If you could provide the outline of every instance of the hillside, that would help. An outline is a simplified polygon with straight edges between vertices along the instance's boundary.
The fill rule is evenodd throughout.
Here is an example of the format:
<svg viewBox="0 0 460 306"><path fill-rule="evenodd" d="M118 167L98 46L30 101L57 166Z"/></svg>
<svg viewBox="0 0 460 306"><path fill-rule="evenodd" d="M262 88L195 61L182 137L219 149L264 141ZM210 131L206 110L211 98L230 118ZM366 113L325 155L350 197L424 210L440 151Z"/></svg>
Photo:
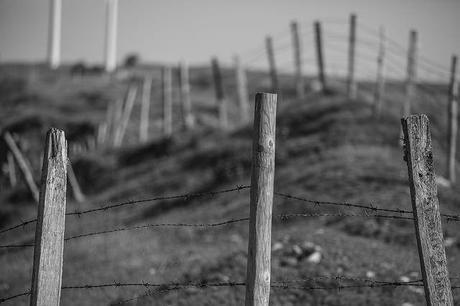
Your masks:
<svg viewBox="0 0 460 306"><path fill-rule="evenodd" d="M411 209L406 165L402 157L399 117L404 86L397 82L387 84L387 95L380 120L374 118L369 100L373 85L362 83L357 100L346 100L342 82L336 79L328 96L309 90L304 100L295 100L291 77L286 75L281 80L283 92L278 101L275 184L275 192L321 201L357 203L395 209ZM231 131L218 130L210 71L204 68L191 70L192 102L198 125L193 132L181 132L177 124L170 140L160 136L159 88L154 86L151 111L151 141L140 145L137 140L140 105L136 103L124 146L120 148L100 148L70 155L70 160L88 200L78 204L69 196L67 211L84 210L124 201L162 196L205 193L210 191L231 189L250 184L252 125L241 121L235 106L234 82L226 82L230 110ZM333 287L363 283L346 277L393 281L404 279L417 280L421 278L413 225L411 221L366 217L363 210L342 206L317 205L277 195L274 203L272 245L272 282L324 276L320 281L304 281L292 286ZM68 241L65 246L63 286L110 283L230 282L245 282L248 222L237 222L225 226L205 227L152 227L97 235ZM123 94L130 80L92 76L81 78L69 77L64 71L60 77L44 74L32 78L19 68L4 67L5 72L0 84L0 129L12 131L26 141L23 148L32 165L38 181L41 153L46 131L51 126L64 129L70 143L80 142L96 134L98 123L104 120L107 106ZM193 224L212 223L247 217L249 210L249 191L245 189L234 192L146 202L80 216L67 216L65 237L117 228L169 223ZM62 305L242 305L244 301L244 286L152 290L145 296L146 288L132 287L62 290ZM282 286L271 290L271 305L404 305L424 305L423 287L412 286L315 290L301 290ZM29 290L32 271L33 248L0 249L0 297L6 297ZM426 113L431 120L436 173L445 176L447 100L440 86L429 85L439 94L436 101L421 91L413 111ZM36 216L36 206L23 183L11 188L4 176L0 182L0 230ZM447 251L450 275L455 278L459 273L459 223L443 221L444 233L450 242ZM459 214L459 188L438 187L442 213ZM34 224L0 235L0 245L33 243ZM249 75L251 100L255 92L267 90L267 76L255 72ZM279 218L275 216L296 213L323 215L307 217ZM27 305L28 297L21 297L4 305ZM174 119L179 122L180 111L174 104ZM5 146L1 144L0 161L5 161ZM460 290L454 290L454 299L460 302ZM154 76L159 78L158 67L152 67ZM308 257L315 252L321 253L320 258ZM224 76L231 76L232 71L224 71Z"/></svg>

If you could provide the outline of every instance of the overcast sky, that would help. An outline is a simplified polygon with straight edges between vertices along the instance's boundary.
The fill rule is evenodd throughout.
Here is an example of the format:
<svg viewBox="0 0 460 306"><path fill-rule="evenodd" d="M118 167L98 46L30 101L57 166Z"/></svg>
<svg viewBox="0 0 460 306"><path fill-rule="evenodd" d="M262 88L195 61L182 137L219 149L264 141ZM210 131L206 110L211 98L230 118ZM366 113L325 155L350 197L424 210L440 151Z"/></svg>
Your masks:
<svg viewBox="0 0 460 306"><path fill-rule="evenodd" d="M211 55L216 55L224 61L230 61L233 54L240 53L245 57L257 56L256 47L262 48L265 35L274 34L276 43L281 47L289 42L289 22L294 19L302 23L304 56L308 59L314 56L310 25L315 19L324 20L325 29L343 36L343 48L345 49L348 16L352 11L358 14L358 24L376 29L383 24L387 35L405 47L407 43L409 29L414 28L420 32L420 53L426 57L447 66L453 53L460 53L460 0L452 0L300 0L120 0L119 19L118 60L122 60L127 53L136 52L145 60L175 62L180 59L196 62L208 61ZM0 61L43 61L46 56L48 22L49 18L49 0L0 0ZM89 62L101 62L103 58L104 40L105 0L63 0L63 28L62 55L63 61L83 60ZM372 35L359 27L358 37L370 40ZM369 49L369 57L376 53ZM325 59L332 64L332 56Z"/></svg>

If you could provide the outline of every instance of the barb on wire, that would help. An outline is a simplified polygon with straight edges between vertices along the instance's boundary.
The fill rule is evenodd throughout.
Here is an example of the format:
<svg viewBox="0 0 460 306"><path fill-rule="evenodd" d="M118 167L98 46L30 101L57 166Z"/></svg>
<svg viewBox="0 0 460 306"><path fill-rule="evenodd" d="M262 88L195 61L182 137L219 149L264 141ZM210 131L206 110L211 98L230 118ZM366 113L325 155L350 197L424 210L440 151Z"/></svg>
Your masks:
<svg viewBox="0 0 460 306"><path fill-rule="evenodd" d="M119 207L145 203L149 202L167 200L184 199L188 200L201 197L210 196L244 190L250 188L250 186L244 185L238 185L233 188L215 191L196 193L168 196L164 196L147 198L143 199L126 201L115 204L111 204L92 209L70 212L66 213L66 216L80 216L101 211L106 211L110 209L119 208ZM37 219L33 219L11 227L1 230L0 234L22 227L28 224L33 223L37 221Z"/></svg>

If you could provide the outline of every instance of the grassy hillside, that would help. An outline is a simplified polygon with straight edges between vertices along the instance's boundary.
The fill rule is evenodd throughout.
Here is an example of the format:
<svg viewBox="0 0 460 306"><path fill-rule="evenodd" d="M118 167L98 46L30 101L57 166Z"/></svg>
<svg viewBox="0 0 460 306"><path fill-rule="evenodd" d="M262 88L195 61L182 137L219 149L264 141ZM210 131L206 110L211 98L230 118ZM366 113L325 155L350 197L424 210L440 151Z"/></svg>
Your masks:
<svg viewBox="0 0 460 306"><path fill-rule="evenodd" d="M372 204L387 208L411 210L406 165L402 158L399 117L403 94L402 85L396 82L387 85L387 97L380 121L373 118L369 98L372 88L371 84L361 84L359 98L351 102L345 98L340 80L334 81L331 93L326 96L309 91L305 100L294 99L292 78L284 75L282 82L284 90L278 104L275 183L275 191L317 200ZM151 111L151 142L138 144L139 102L135 108L124 146L118 149L102 148L70 156L77 176L88 199L83 203L74 202L69 193L68 212L88 209L132 199L222 190L250 184L251 138L252 124L240 122L236 105L231 71L224 72L231 113L232 130L225 132L219 131L209 69L193 69L192 74L192 101L198 124L194 132L182 132L177 123L172 139L162 139L160 131L160 94L155 85ZM363 210L330 206L320 206L276 196L273 215L301 213L310 214L345 214L362 216L327 216L281 219L275 217L273 221L272 281L325 276L322 280L289 284L295 286L335 287L363 283L351 280L336 280L336 276L398 281L405 277L413 281L421 278L413 225L410 221L362 217ZM141 282L155 283L208 281L212 282L245 281L248 224L241 222L221 227L203 228L181 227L157 227L97 235L68 241L65 246L63 285ZM123 94L129 81L99 77L71 78L63 72L60 77L44 74L32 77L19 68L14 73L6 67L0 85L0 127L20 135L25 153L31 161L38 181L41 152L46 131L51 126L64 129L70 143L83 141L96 133L98 123L104 120L107 106ZM249 216L249 190L217 195L147 202L78 217L68 216L66 222L66 236L129 226L160 223L210 223ZM242 305L244 301L244 286L229 287L153 290L146 295L146 288L139 287L62 290L62 305ZM271 305L424 305L423 287L397 287L306 290L272 288ZM33 249L0 249L0 298L30 289ZM447 102L441 87L431 86L440 95L434 103L432 95L421 92L414 106L415 112L426 112L431 119L436 172L444 176L446 148L446 116ZM23 184L10 188L5 176L0 181L0 229L36 217L36 207ZM447 249L451 277L459 275L459 223L443 221L444 233L451 243ZM442 213L459 213L459 189L439 186L439 197ZM34 224L0 235L0 245L33 243ZM253 72L250 76L251 100L255 91L267 90L267 76ZM309 249L313 244L321 255L319 262L298 253L299 249ZM27 305L28 297L21 297L5 305ZM179 122L180 112L176 102L173 117ZM0 159L5 159L5 147L1 145ZM157 83L159 79L159 70L152 67ZM458 289L454 299L460 301Z"/></svg>

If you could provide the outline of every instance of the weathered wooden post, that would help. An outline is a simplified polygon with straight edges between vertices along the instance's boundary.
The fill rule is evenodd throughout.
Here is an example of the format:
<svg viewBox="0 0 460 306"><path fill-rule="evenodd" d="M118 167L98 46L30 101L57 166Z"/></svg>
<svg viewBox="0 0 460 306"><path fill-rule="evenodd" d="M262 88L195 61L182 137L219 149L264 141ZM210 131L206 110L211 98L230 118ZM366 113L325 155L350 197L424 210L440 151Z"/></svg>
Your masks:
<svg viewBox="0 0 460 306"><path fill-rule="evenodd" d="M66 202L67 158L67 145L64 132L53 128L48 131L46 139L38 211L35 238L32 283L30 304L36 306L59 305L62 279L64 238Z"/></svg>
<svg viewBox="0 0 460 306"><path fill-rule="evenodd" d="M314 24L315 32L315 36L316 52L317 56L318 74L318 79L320 83L321 89L325 94L326 90L326 84L325 67L323 51L322 32L321 24L318 20Z"/></svg>
<svg viewBox="0 0 460 306"><path fill-rule="evenodd" d="M183 125L186 130L192 129L194 125L194 117L192 113L192 109L190 89L189 68L186 62L182 61L179 65L179 70L180 92L181 103L182 117Z"/></svg>
<svg viewBox="0 0 460 306"><path fill-rule="evenodd" d="M269 66L269 70L271 82L271 89L273 93L277 93L279 91L279 87L277 71L275 62L275 58L273 44L273 40L271 36L267 36L265 41L266 43L266 49L268 62Z"/></svg>
<svg viewBox="0 0 460 306"><path fill-rule="evenodd" d="M355 70L355 56L356 34L356 15L351 13L350 18L349 48L348 53L348 67L347 90L347 94L349 99L356 99L356 93L357 87L356 89Z"/></svg>
<svg viewBox="0 0 460 306"><path fill-rule="evenodd" d="M162 66L162 104L163 118L162 122L163 126L163 133L165 137L170 137L172 134L172 71L171 67L167 66Z"/></svg>
<svg viewBox="0 0 460 306"><path fill-rule="evenodd" d="M142 143L147 141L149 137L149 129L150 109L151 97L152 79L152 75L146 75L144 78L142 93L141 111L140 118L139 134L139 138Z"/></svg>
<svg viewBox="0 0 460 306"><path fill-rule="evenodd" d="M275 156L275 141L277 94L257 93L255 99L254 123L251 184L250 195L250 211L248 252L245 306L265 306L269 305L270 285L271 261L271 239L272 209L274 186Z"/></svg>
<svg viewBox="0 0 460 306"><path fill-rule="evenodd" d="M429 121L426 115L412 115L401 120L404 137L404 156L408 167L409 183L417 242L425 293L426 303L430 306L453 305L453 301L450 282L447 267L447 261L444 246L443 235L434 169Z"/></svg>
<svg viewBox="0 0 460 306"><path fill-rule="evenodd" d="M292 41L294 53L294 64L296 84L296 88L297 98L302 99L304 98L305 94L303 77L302 70L301 44L299 31L297 22L293 21L291 24L291 29Z"/></svg>
<svg viewBox="0 0 460 306"><path fill-rule="evenodd" d="M386 41L384 29L385 28L381 27L379 33L380 42L379 43L379 51L377 61L377 74L376 85L374 93L374 117L380 117L381 110L384 94L385 83L384 72L384 63L385 55Z"/></svg>
<svg viewBox="0 0 460 306"><path fill-rule="evenodd" d="M119 123L119 127L117 130L115 145L117 147L121 145L128 126L129 121L132 111L136 99L137 91L137 86L133 84L129 86L128 93L127 93L125 106L123 110L121 118L121 122Z"/></svg>
<svg viewBox="0 0 460 306"><path fill-rule="evenodd" d="M59 67L61 59L61 34L62 4L62 0L50 0L50 18L49 23L48 52L49 62L50 68L55 69Z"/></svg>
<svg viewBox="0 0 460 306"><path fill-rule="evenodd" d="M111 72L115 70L117 65L117 34L118 12L118 0L106 0L106 13L105 52L105 69L107 72Z"/></svg>
<svg viewBox="0 0 460 306"><path fill-rule="evenodd" d="M448 173L447 177L451 184L454 184L456 180L456 145L457 141L458 117L458 91L457 68L457 56L453 55L451 61L451 72L448 97L449 95L448 120Z"/></svg>
<svg viewBox="0 0 460 306"><path fill-rule="evenodd" d="M228 128L228 123L227 104L225 96L224 91L221 72L217 57L212 57L211 63L213 74L214 85L216 98L216 102L218 106L218 112L220 124L222 129L225 130Z"/></svg>
<svg viewBox="0 0 460 306"><path fill-rule="evenodd" d="M407 75L405 87L405 99L403 109L403 116L409 116L411 111L411 105L415 95L416 70L417 60L417 33L414 29L410 32L408 53L407 62Z"/></svg>
<svg viewBox="0 0 460 306"><path fill-rule="evenodd" d="M21 152L13 138L9 132L5 132L3 136L5 142L13 156L21 172L31 194L34 200L37 202L39 201L39 192L33 177L29 162L26 159Z"/></svg>
<svg viewBox="0 0 460 306"><path fill-rule="evenodd" d="M15 187L17 185L16 168L13 156L10 152L7 155L8 173L10 183L11 187Z"/></svg>
<svg viewBox="0 0 460 306"><path fill-rule="evenodd" d="M239 56L234 57L235 72L236 80L237 94L238 104L240 109L240 113L241 121L247 122L249 118L249 110L248 93L248 89L246 72L241 63Z"/></svg>

